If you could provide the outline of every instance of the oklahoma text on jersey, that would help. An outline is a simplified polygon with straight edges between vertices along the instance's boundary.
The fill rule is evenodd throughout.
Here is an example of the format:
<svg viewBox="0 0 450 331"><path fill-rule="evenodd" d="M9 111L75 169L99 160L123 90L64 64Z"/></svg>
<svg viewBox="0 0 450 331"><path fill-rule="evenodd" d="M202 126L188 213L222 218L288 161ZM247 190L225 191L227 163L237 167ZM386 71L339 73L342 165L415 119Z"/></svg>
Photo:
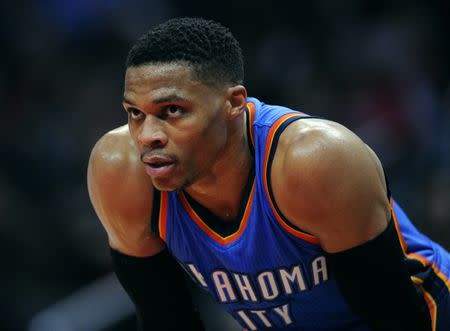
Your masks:
<svg viewBox="0 0 450 331"><path fill-rule="evenodd" d="M290 313L289 295L306 291L328 280L328 272L325 256L318 256L310 262L309 268L305 268L300 264L289 267L282 267L275 270L263 271L255 275L243 273L234 272L222 269L214 270L207 275L210 284L213 284L213 291L220 303L224 304L229 303L242 302L255 303L263 301L270 303L270 301L278 299L282 296L286 296L286 303L281 305L273 306L269 306L265 309L261 310L248 309L244 310L237 310L233 312L235 318L239 319L251 330L256 330L255 321L261 321L265 327L283 327L292 324L294 320ZM182 265L196 281L204 288L208 288L207 281L205 281L205 276L201 274L193 263L186 263ZM305 273L309 273L309 277L305 277ZM307 279L311 279L310 283Z"/></svg>

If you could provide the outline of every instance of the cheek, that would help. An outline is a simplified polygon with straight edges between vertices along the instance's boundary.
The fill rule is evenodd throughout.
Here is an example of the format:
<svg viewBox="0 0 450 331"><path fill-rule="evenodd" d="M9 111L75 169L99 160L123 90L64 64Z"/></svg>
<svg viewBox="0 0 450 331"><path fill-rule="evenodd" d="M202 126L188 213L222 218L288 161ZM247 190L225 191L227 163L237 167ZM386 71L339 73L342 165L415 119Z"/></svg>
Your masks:
<svg viewBox="0 0 450 331"><path fill-rule="evenodd" d="M220 143L221 141L223 144L227 137L227 122L223 117L223 113L220 109L215 111L215 116L211 116L211 118L207 119L203 131L203 138L212 142Z"/></svg>
<svg viewBox="0 0 450 331"><path fill-rule="evenodd" d="M226 131L223 126L214 126L205 131L203 135L201 143L199 143L195 151L196 155L197 166L200 168L206 168L210 166L219 158L225 147L227 139Z"/></svg>
<svg viewBox="0 0 450 331"><path fill-rule="evenodd" d="M134 125L133 125L129 123L128 126L129 133L131 138L133 142L133 144L136 149L140 149L140 147L137 141L137 136L136 138L137 133L136 133L137 131Z"/></svg>
<svg viewBox="0 0 450 331"><path fill-rule="evenodd" d="M214 159L224 147L226 140L226 129L225 125L215 122L200 128L188 136L186 136L184 142L186 147L181 151L185 157L193 162L198 164L198 166L209 164L211 159Z"/></svg>
<svg viewBox="0 0 450 331"><path fill-rule="evenodd" d="M201 161L215 156L223 147L227 138L227 125L219 109L208 115L206 110L196 114L176 127L174 131L173 141L177 146L179 150L178 151L186 160L195 158Z"/></svg>
<svg viewBox="0 0 450 331"><path fill-rule="evenodd" d="M208 144L211 149L222 150L224 147L226 143L227 137L227 131L225 126L215 125L217 126L210 127L205 133L204 140L206 144Z"/></svg>

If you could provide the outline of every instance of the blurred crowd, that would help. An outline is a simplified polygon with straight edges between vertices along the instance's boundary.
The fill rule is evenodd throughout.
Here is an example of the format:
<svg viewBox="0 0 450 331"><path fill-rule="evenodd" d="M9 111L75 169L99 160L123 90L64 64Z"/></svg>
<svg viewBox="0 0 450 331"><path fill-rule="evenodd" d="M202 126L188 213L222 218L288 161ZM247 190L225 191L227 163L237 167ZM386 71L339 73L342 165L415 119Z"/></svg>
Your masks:
<svg viewBox="0 0 450 331"><path fill-rule="evenodd" d="M133 42L149 28L171 17L198 16L217 20L229 27L240 42L245 57L246 73L245 83L250 94L268 103L284 105L339 122L353 130L378 154L388 173L393 194L419 228L450 250L450 46L448 42L450 6L447 1L391 1L388 8L379 3L353 0L294 2L272 1L245 2L233 0L216 5L207 1L157 0L47 0L31 1L17 0L0 4L0 37L3 45L1 55L3 68L0 72L0 97L2 108L0 183L0 245L3 256L0 277L0 330L26 330L30 320L36 313L88 283L111 272L106 237L89 201L86 185L86 169L90 151L97 139L110 129L125 124L126 114L121 107L125 58Z"/></svg>

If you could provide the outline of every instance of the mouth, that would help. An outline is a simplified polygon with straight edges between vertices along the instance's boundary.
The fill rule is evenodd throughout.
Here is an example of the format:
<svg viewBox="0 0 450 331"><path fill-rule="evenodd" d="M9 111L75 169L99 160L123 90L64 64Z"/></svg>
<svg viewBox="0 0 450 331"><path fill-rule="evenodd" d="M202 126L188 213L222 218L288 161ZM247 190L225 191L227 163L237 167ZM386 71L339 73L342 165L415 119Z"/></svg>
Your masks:
<svg viewBox="0 0 450 331"><path fill-rule="evenodd" d="M174 163L169 163L165 164L145 164L145 170L148 175L153 178L162 177L168 177L168 176L172 171L174 169L175 165Z"/></svg>
<svg viewBox="0 0 450 331"><path fill-rule="evenodd" d="M149 176L154 177L163 177L168 175L172 171L175 166L175 160L169 157L161 155L152 155L150 156L143 156L142 159L146 171Z"/></svg>
<svg viewBox="0 0 450 331"><path fill-rule="evenodd" d="M156 169L160 168L173 164L173 162L161 162L157 161L159 162L146 162L145 164L150 167Z"/></svg>

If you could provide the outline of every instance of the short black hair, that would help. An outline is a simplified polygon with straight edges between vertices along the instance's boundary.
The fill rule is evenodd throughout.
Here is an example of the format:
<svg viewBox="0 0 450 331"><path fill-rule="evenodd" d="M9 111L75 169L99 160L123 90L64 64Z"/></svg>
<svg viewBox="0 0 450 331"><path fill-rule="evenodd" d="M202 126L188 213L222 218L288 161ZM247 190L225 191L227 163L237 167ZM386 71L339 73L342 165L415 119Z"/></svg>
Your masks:
<svg viewBox="0 0 450 331"><path fill-rule="evenodd" d="M174 18L154 27L139 38L129 52L126 62L126 68L139 66L145 64L179 62L188 64L192 67L195 78L204 82L224 84L242 84L244 77L243 56L238 42L227 28L217 22L200 18Z"/></svg>

